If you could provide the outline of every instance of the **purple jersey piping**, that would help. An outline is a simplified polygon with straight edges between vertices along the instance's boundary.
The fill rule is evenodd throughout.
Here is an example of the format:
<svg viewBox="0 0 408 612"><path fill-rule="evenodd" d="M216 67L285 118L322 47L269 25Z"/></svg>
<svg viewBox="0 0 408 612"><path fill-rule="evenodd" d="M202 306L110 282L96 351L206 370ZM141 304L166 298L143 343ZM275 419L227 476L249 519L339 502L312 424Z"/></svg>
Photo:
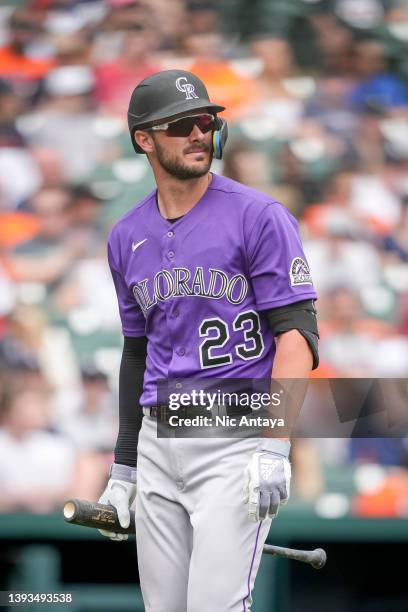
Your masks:
<svg viewBox="0 0 408 612"><path fill-rule="evenodd" d="M256 535L256 539L254 549L253 551L251 563L248 575L247 583L248 589L247 595L244 597L243 602L243 612L247 612L247 601L250 596L251 592L250 585L251 576L253 568L256 553L258 542L260 530L262 523L260 520Z"/></svg>

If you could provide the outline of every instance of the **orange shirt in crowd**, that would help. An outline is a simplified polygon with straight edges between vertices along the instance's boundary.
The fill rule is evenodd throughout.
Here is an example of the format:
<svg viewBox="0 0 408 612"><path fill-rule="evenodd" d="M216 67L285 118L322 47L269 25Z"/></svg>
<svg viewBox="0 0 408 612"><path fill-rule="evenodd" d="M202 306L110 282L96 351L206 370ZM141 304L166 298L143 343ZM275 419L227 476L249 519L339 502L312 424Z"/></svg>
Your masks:
<svg viewBox="0 0 408 612"><path fill-rule="evenodd" d="M0 213L0 247L7 249L11 249L19 244L35 237L38 233L38 222L34 215L25 212L13 211Z"/></svg>
<svg viewBox="0 0 408 612"><path fill-rule="evenodd" d="M251 79L247 77L239 75L232 67L229 62L220 60L212 61L196 60L192 65L186 68L200 78L206 85L210 99L225 106L226 110L222 112L222 117L228 120L233 121L239 120L251 106L256 98L256 91L255 82Z"/></svg>
<svg viewBox="0 0 408 612"><path fill-rule="evenodd" d="M31 58L15 52L8 46L0 48L0 77L9 77L15 79L34 80L42 78L55 64L54 60Z"/></svg>

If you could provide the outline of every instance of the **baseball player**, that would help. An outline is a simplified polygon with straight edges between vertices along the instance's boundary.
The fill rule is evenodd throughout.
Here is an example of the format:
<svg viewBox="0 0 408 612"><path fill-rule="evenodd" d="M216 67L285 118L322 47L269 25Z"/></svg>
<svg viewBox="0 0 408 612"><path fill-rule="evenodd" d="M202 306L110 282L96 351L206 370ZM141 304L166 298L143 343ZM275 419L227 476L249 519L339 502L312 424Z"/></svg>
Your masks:
<svg viewBox="0 0 408 612"><path fill-rule="evenodd" d="M158 187L114 225L108 240L108 258L118 298L124 343L119 379L119 432L109 482L99 501L115 505L122 526L129 526L129 508L135 500L137 547L141 588L146 612L248 612L263 545L280 504L288 501L290 479L289 440L266 437L241 438L157 437L157 379L266 378L305 378L318 363L315 294L295 220L283 206L264 194L209 171L213 157L221 158L227 137L227 124L218 116L225 108L210 101L204 84L194 74L180 70L167 70L150 76L137 85L131 97L128 116L131 137L136 153L148 156ZM118 542L128 536L102 530L103 534Z"/></svg>

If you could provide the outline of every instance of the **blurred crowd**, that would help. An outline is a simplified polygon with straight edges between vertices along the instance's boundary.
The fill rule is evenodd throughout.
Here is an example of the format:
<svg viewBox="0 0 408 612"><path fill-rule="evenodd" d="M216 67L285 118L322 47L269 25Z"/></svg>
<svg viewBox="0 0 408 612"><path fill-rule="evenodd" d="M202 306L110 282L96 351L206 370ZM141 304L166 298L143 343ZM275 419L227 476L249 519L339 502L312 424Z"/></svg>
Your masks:
<svg viewBox="0 0 408 612"><path fill-rule="evenodd" d="M404 0L109 0L5 0L0 11L0 510L49 511L70 494L96 499L105 480L117 432L117 374L121 351L121 337L114 291L106 261L106 236L113 222L155 186L146 158L134 154L127 130L126 113L130 94L137 82L156 71L176 67L191 70L206 82L211 98L225 105L230 134L224 161L214 161L213 170L268 193L285 204L298 219L319 298L321 364L316 377L408 377L408 3ZM390 452L376 439L350 445L338 440L324 450L299 442L299 471L317 474L305 496L321 487L315 454L333 454L341 465L366 461L395 467L408 465L408 444L389 440Z"/></svg>

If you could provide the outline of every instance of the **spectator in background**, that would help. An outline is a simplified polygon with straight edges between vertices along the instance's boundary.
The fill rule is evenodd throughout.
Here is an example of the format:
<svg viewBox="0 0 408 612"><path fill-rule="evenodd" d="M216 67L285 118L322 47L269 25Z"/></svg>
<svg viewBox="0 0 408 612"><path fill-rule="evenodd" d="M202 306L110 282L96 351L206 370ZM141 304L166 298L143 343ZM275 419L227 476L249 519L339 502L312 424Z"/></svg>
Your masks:
<svg viewBox="0 0 408 612"><path fill-rule="evenodd" d="M108 10L100 26L105 31L121 32L137 24L148 25L152 15L151 8L152 0L107 0L106 3Z"/></svg>
<svg viewBox="0 0 408 612"><path fill-rule="evenodd" d="M187 32L184 38L182 51L191 60L185 68L192 72L205 82L211 98L222 99L227 109L222 115L228 120L237 121L252 108L255 97L255 84L253 79L237 72L231 63L224 58L225 42L219 30L208 30L210 31Z"/></svg>
<svg viewBox="0 0 408 612"><path fill-rule="evenodd" d="M86 451L94 451L105 457L106 461L110 461L117 433L118 424L115 400L109 386L108 377L90 361L81 368L81 386L78 393L63 394L59 399L59 409L56 415L55 425L56 429L70 439L76 448Z"/></svg>
<svg viewBox="0 0 408 612"><path fill-rule="evenodd" d="M103 111L117 115L122 118L126 116L128 101L136 83L140 81L159 70L159 68L152 59L152 53L158 43L154 31L137 24L121 32L121 43L119 53L115 59L108 62L98 62L95 67L95 96Z"/></svg>
<svg viewBox="0 0 408 612"><path fill-rule="evenodd" d="M319 57L316 59L324 75L337 74L348 79L352 73L353 68L352 45L354 37L352 30L348 28L338 20L331 10L323 10L311 16L311 23L314 30L319 51Z"/></svg>
<svg viewBox="0 0 408 612"><path fill-rule="evenodd" d="M75 262L72 261L66 274L57 287L52 297L52 306L60 316L67 318L72 328L81 328L81 321L85 322L88 333L99 331L113 332L119 330L115 302L115 295L110 274L106 264L106 250L104 245L95 243L92 251L81 257Z"/></svg>
<svg viewBox="0 0 408 612"><path fill-rule="evenodd" d="M266 152L262 151L249 141L243 140L231 143L226 152L224 158L223 174L232 179L269 194L275 199L279 201L284 202L286 207L293 212L296 210L298 202L298 194L295 188L289 183L274 184L273 177L273 162Z"/></svg>
<svg viewBox="0 0 408 612"><path fill-rule="evenodd" d="M406 377L408 372L408 341L398 335L394 326L366 315L362 308L358 294L353 289L344 286L333 290L324 298L324 307L321 307L322 317L320 326L321 340L321 356L322 362L326 363L335 371L337 376L346 378L361 377Z"/></svg>
<svg viewBox="0 0 408 612"><path fill-rule="evenodd" d="M276 122L276 132L281 137L289 137L293 135L299 126L303 113L304 100L313 93L315 85L313 79L301 77L295 63L291 48L287 40L281 38L264 36L254 40L251 45L251 53L254 58L260 60L262 68L260 74L257 78L255 88L256 98L248 109L248 114L258 118L268 117Z"/></svg>
<svg viewBox="0 0 408 612"><path fill-rule="evenodd" d="M0 48L0 77L7 77L18 83L25 85L24 91L28 94L34 94L36 85L41 78L45 76L54 64L54 59L48 59L36 58L27 53L29 45L38 38L42 31L41 13L36 13L24 8L16 8L10 16L8 27L9 40L6 45Z"/></svg>
<svg viewBox="0 0 408 612"><path fill-rule="evenodd" d="M270 160L266 154L258 149L250 142L242 140L234 143L228 148L225 154L223 170L224 175L234 180L241 182L256 189L271 193L272 188L271 181L271 175Z"/></svg>
<svg viewBox="0 0 408 612"><path fill-rule="evenodd" d="M5 320L5 327L0 339L0 367L10 373L21 383L21 387L39 389L43 390L46 384L53 387L73 385L76 380L76 363L69 337L63 327L53 326L40 306L26 305L16 302L15 307Z"/></svg>
<svg viewBox="0 0 408 612"><path fill-rule="evenodd" d="M18 245L13 253L9 253L5 258L5 264L12 278L17 282L34 282L47 284L51 290L53 283L57 283L72 264L74 260L82 254L86 245L86 237L82 234L74 236L71 223L71 197L69 191L61 187L59 188L48 188L40 190L29 202L29 209L38 223L38 229L33 238Z"/></svg>
<svg viewBox="0 0 408 612"><path fill-rule="evenodd" d="M44 392L20 389L3 398L1 407L0 446L0 510L6 511L26 510L35 513L50 512L65 499L73 494L77 467L76 453L68 440L47 430L49 426L49 399Z"/></svg>
<svg viewBox="0 0 408 612"><path fill-rule="evenodd" d="M95 233L99 238L102 230L101 225L101 208L103 205L103 200L96 195L88 185L84 184L79 184L72 187L70 191L71 201L70 212L71 224L74 229L93 229Z"/></svg>
<svg viewBox="0 0 408 612"><path fill-rule="evenodd" d="M213 30L217 30L219 26L220 14L217 8L217 2L214 0L187 0L186 4L188 21L188 30L196 32L207 32Z"/></svg>
<svg viewBox="0 0 408 612"><path fill-rule="evenodd" d="M355 139L355 131L357 128L359 119L351 109L347 107L347 103L350 90L352 83L351 79L331 72L317 80L317 85L315 93L306 103L304 115L307 119L313 119L319 122L328 133L332 134L341 139L345 147L345 154L348 158L353 155L356 146Z"/></svg>
<svg viewBox="0 0 408 612"><path fill-rule="evenodd" d="M5 331L0 340L0 367L5 370L13 369L18 373L18 377L24 378L24 382L27 387L43 388L44 382L40 366L43 335L46 324L46 319L42 312L33 307L24 307L16 304L14 309L7 319L7 323Z"/></svg>
<svg viewBox="0 0 408 612"><path fill-rule="evenodd" d="M25 109L25 100L17 92L18 87L9 80L0 79L0 192L2 200L0 204L0 209L14 209L21 204L39 188L41 179L37 166L30 153L26 148L27 142L18 129L17 124L18 115Z"/></svg>
<svg viewBox="0 0 408 612"><path fill-rule="evenodd" d="M18 253L25 253L36 254L58 246L65 236L71 225L70 209L71 201L71 196L68 190L61 186L57 188L42 188L33 196L27 204L26 209L39 221L39 227L37 236L31 241L23 243L16 251Z"/></svg>
<svg viewBox="0 0 408 612"><path fill-rule="evenodd" d="M61 158L57 156L54 149L50 146L40 146L30 150L31 156L40 174L41 184L41 188L58 188L65 183L65 174Z"/></svg>
<svg viewBox="0 0 408 612"><path fill-rule="evenodd" d="M349 206L355 216L361 220L374 234L384 235L393 231L400 217L401 211L400 197L393 180L395 169L381 162L381 151L374 144L378 140L374 134L371 139L372 146L371 151L368 147L369 137L365 146L365 152L360 161L356 166L351 178ZM363 136L365 128L372 129L365 124L364 128L357 134ZM364 145L358 147L361 151ZM373 130L378 129L374 125Z"/></svg>
<svg viewBox="0 0 408 612"><path fill-rule="evenodd" d="M299 155L297 150L293 147L293 143L289 143L281 146L277 156L276 164L277 172L277 179L280 185L284 185L292 195L288 202L288 206L293 214L298 217L301 217L304 210L311 204L322 201L325 185L325 180L320 175L315 176L309 171L308 164L308 160ZM286 200L283 200L286 204Z"/></svg>
<svg viewBox="0 0 408 612"><path fill-rule="evenodd" d="M367 239L373 238L377 235L384 235L391 232L398 222L401 207L399 195L391 180L392 172L382 164L374 174L372 167L366 168L363 162L357 158L353 165L347 161L334 172L327 183L322 197L319 203L310 205L305 211L305 221L312 234L322 236L332 222L337 223L337 219L354 226L354 233L359 232ZM370 160L375 161L373 155Z"/></svg>
<svg viewBox="0 0 408 612"><path fill-rule="evenodd" d="M77 65L81 66L91 64L92 46L92 40L90 35L86 30L82 30L75 32L55 35L51 38L55 51L55 62L57 66L72 66Z"/></svg>
<svg viewBox="0 0 408 612"><path fill-rule="evenodd" d="M20 127L32 147L52 148L59 159L64 172L64 180L71 182L80 182L86 179L94 168L103 151L102 143L95 128L95 121L96 115L94 106L93 93L95 84L93 71L89 66L83 65L55 67L47 76L44 83L44 88L47 98L36 112L26 115L20 123Z"/></svg>
<svg viewBox="0 0 408 612"><path fill-rule="evenodd" d="M99 457L94 458L92 453L82 453L76 450L68 438L51 430L51 409L49 392L45 386L27 385L27 377L16 376L13 382L5 380L1 390L0 405L0 512L26 511L37 513L47 513L56 510L66 498L74 495L92 500L99 493L106 475L106 461L102 466Z"/></svg>
<svg viewBox="0 0 408 612"><path fill-rule="evenodd" d="M353 136L356 155L356 159L359 169L363 170L368 174L379 174L383 172L386 159L386 153L384 145L384 136L381 127L382 121L386 118L386 114L383 108L372 105L368 105L358 115L354 113L355 117L358 118Z"/></svg>
<svg viewBox="0 0 408 612"><path fill-rule="evenodd" d="M355 43L353 65L357 82L350 95L350 103L353 109L362 112L368 105L374 108L390 110L401 107L408 106L408 89L402 80L396 75L391 73L388 66L384 46L378 41L366 39Z"/></svg>
<svg viewBox="0 0 408 612"><path fill-rule="evenodd" d="M150 27L154 29L158 42L158 47L164 60L174 60L174 52L180 49L182 42L183 36L194 28L194 24L190 22L190 16L186 10L188 8L186 0L145 0L145 5L150 9Z"/></svg>
<svg viewBox="0 0 408 612"><path fill-rule="evenodd" d="M86 317L90 326L94 329L117 330L117 321L115 303L115 295L106 261L105 233L101 225L101 210L103 203L87 185L77 185L70 189L69 222L69 235L67 241L74 249L77 244L80 254L77 259L72 257L66 267L66 271L55 289L51 302L59 316L67 317L71 321L77 316ZM67 254L72 254L72 250L68 249Z"/></svg>
<svg viewBox="0 0 408 612"><path fill-rule="evenodd" d="M53 325L50 321L41 305L44 297L35 286L30 296L30 288L26 293L26 297L36 300L40 305L24 304L16 300L14 308L4 320L4 327L0 336L0 370L4 370L9 373L11 379L16 379L21 388L30 388L43 390L45 386L53 388L68 387L76 385L78 376L78 368L70 337L68 331L60 325Z"/></svg>
<svg viewBox="0 0 408 612"><path fill-rule="evenodd" d="M357 290L377 284L380 280L381 264L379 255L374 245L359 236L359 226L339 210L331 215L326 228L327 237L308 241L304 247L312 270L314 281L319 290L323 292L330 291L340 284Z"/></svg>

